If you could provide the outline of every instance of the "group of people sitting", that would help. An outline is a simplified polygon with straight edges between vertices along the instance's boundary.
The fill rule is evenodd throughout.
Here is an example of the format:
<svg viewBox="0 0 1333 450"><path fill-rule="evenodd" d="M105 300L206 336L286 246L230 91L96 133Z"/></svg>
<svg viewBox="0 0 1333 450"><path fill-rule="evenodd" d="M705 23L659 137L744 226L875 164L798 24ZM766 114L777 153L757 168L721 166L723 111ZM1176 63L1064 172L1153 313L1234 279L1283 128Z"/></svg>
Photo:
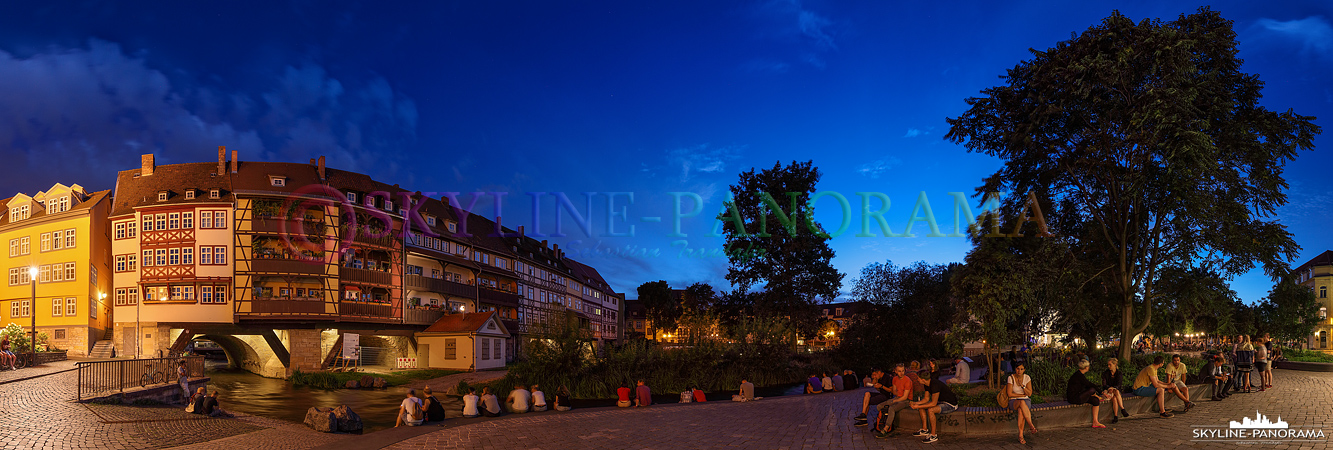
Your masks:
<svg viewBox="0 0 1333 450"><path fill-rule="evenodd" d="M874 391L864 393L861 412L854 418L855 426L868 426L869 405L876 405L877 419L875 427L875 437L884 439L893 433L896 414L905 409L912 409L920 414L922 426L913 436L923 437L922 443L932 443L938 441L937 416L950 414L958 409L958 398L946 382L940 380L939 371L933 360L927 360L924 365L915 361L911 363L911 370L903 363L896 364L889 380L884 380L885 372L881 369L873 369L867 383Z"/></svg>
<svg viewBox="0 0 1333 450"><path fill-rule="evenodd" d="M856 389L858 386L858 379L856 373L851 370L838 371L828 372L816 374L810 374L804 389L806 394L817 394L825 392L833 392Z"/></svg>
<svg viewBox="0 0 1333 450"><path fill-rule="evenodd" d="M208 393L206 387L200 386L192 396L187 401L186 412L214 417L231 417L231 414L226 412L221 408L217 397L219 392L215 391Z"/></svg>
<svg viewBox="0 0 1333 450"><path fill-rule="evenodd" d="M475 388L469 388L467 393L462 397L463 403L462 415L464 418L487 417L497 417L501 415L543 411L553 408L558 411L566 411L571 408L567 405L570 397L566 388L560 388L552 398L553 402L548 404L546 395L535 382L530 389L524 384L517 384L502 403L489 387L483 387L480 396ZM431 388L427 387L423 389L424 397L417 397L415 389L409 389L405 398L400 405L396 426L418 426L426 422L444 421L446 413L442 404L433 394Z"/></svg>

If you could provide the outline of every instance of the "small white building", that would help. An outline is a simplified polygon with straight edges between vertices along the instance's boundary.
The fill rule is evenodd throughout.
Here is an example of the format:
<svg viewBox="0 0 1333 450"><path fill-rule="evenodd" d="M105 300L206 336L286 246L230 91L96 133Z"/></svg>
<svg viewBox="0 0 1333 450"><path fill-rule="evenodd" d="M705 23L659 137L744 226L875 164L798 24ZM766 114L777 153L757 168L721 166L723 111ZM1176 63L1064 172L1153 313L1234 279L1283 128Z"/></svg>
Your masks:
<svg viewBox="0 0 1333 450"><path fill-rule="evenodd" d="M418 343L419 367L475 371L494 368L503 368L505 364L505 341L510 337L510 333L501 322L494 311L480 313L469 313L445 315L425 330L415 334Z"/></svg>

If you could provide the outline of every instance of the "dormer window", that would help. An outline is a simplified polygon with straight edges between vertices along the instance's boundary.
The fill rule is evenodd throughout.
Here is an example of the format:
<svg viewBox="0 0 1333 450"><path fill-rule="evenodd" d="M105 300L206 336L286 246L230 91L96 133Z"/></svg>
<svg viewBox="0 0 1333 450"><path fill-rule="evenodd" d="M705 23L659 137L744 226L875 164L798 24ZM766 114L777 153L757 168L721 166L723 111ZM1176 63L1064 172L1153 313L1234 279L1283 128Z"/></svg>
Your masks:
<svg viewBox="0 0 1333 450"><path fill-rule="evenodd" d="M30 212L29 205L24 205L16 207L10 209L10 223L15 222L26 219L30 217Z"/></svg>
<svg viewBox="0 0 1333 450"><path fill-rule="evenodd" d="M451 221L447 223L447 227L448 231L452 233L456 232L456 223L455 223Z"/></svg>
<svg viewBox="0 0 1333 450"><path fill-rule="evenodd" d="M436 218L433 216L427 215L426 217L426 221L428 225L433 226L437 225L436 224Z"/></svg>
<svg viewBox="0 0 1333 450"><path fill-rule="evenodd" d="M367 195L365 198L365 205L368 207L374 207L375 205L375 199L372 195Z"/></svg>
<svg viewBox="0 0 1333 450"><path fill-rule="evenodd" d="M278 187L285 187L285 177L277 176L269 175L271 186Z"/></svg>
<svg viewBox="0 0 1333 450"><path fill-rule="evenodd" d="M394 211L393 202L390 200L388 200L387 197L384 201L384 207L383 209L387 211Z"/></svg>
<svg viewBox="0 0 1333 450"><path fill-rule="evenodd" d="M209 198L212 199L219 199L220 197L220 191L217 189L211 189L209 193Z"/></svg>
<svg viewBox="0 0 1333 450"><path fill-rule="evenodd" d="M166 191L162 191L158 193L158 200L156 201L162 202L167 200L168 198L168 194Z"/></svg>
<svg viewBox="0 0 1333 450"><path fill-rule="evenodd" d="M357 201L357 194L354 192L346 192L346 197L349 202L354 203Z"/></svg>
<svg viewBox="0 0 1333 450"><path fill-rule="evenodd" d="M185 191L185 197L188 201L189 200L195 199L195 191L192 189Z"/></svg>

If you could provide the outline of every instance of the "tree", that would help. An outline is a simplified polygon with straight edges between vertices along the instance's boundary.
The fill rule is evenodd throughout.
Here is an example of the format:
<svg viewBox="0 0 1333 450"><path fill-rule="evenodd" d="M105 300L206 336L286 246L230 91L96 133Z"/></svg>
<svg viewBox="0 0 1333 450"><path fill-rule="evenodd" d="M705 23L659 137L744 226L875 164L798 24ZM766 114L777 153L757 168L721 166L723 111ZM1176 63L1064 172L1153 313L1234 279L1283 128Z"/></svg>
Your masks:
<svg viewBox="0 0 1333 450"><path fill-rule="evenodd" d="M1233 306L1238 297L1221 276L1215 272L1202 268L1187 269L1178 267L1167 267L1162 270L1154 288L1159 294L1160 320L1155 321L1149 329L1156 336L1168 336L1175 332L1190 332L1203 331L1216 334L1220 332L1219 325L1230 321L1230 317L1235 311Z"/></svg>
<svg viewBox="0 0 1333 450"><path fill-rule="evenodd" d="M637 290L640 301L644 308L645 316L651 326L646 335L651 339L655 339L657 330L665 330L669 332L676 329L677 322L682 314L680 301L674 297L672 290L666 281L659 280L654 282L646 282L639 286Z"/></svg>
<svg viewBox="0 0 1333 450"><path fill-rule="evenodd" d="M861 270L860 276L852 282L852 297L856 303L852 306L858 317L843 330L837 353L847 365L872 365L886 367L894 363L929 355L939 355L943 350L940 333L947 330L955 314L950 295L950 280L958 265L935 265L919 262L903 267L897 267L891 261L870 263Z"/></svg>
<svg viewBox="0 0 1333 450"><path fill-rule="evenodd" d="M1321 305L1310 288L1296 284L1289 278L1285 278L1277 283L1260 306L1264 332L1270 333L1277 340L1306 341L1321 320L1320 315Z"/></svg>
<svg viewBox="0 0 1333 450"><path fill-rule="evenodd" d="M1013 211L1033 192L1042 192L1076 207L1068 212L1089 223L1098 237L1078 244L1104 253L1111 262L1101 276L1118 298L1122 333L1120 357L1129 358L1131 338L1149 327L1158 294L1153 288L1162 266L1205 267L1226 276L1240 273L1259 265L1273 278L1282 274L1299 249L1285 227L1273 219L1274 211L1287 202L1282 167L1302 150L1313 149L1313 137L1321 131L1311 117L1270 111L1258 104L1263 84L1257 76L1241 72L1232 22L1206 7L1172 21L1146 20L1136 23L1117 12L1080 34L1022 62L1007 72L1005 84L982 91L983 97L966 99L970 107L961 117L947 119L951 129L945 137L973 151L1001 158L1005 166L984 181L978 192L1013 192L1003 203Z"/></svg>
<svg viewBox="0 0 1333 450"><path fill-rule="evenodd" d="M751 287L763 285L763 295L755 298L756 313L790 317L798 330L807 335L814 334L817 323L814 307L822 299L837 298L843 276L830 264L835 252L826 243L831 238L813 219L813 211L809 201L821 174L811 161L794 162L784 167L779 161L772 168L757 172L753 169L740 174L737 184L730 186L731 197L725 204L725 211L718 217L722 224L729 264L727 279L741 291L749 291Z"/></svg>

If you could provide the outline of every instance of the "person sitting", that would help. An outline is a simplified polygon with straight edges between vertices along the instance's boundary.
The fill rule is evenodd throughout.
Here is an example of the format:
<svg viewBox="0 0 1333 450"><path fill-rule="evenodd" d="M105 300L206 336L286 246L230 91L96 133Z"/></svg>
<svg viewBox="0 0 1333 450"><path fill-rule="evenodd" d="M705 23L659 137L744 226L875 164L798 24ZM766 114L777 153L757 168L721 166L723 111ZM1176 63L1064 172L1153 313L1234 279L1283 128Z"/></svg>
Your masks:
<svg viewBox="0 0 1333 450"><path fill-rule="evenodd" d="M646 385L644 380L641 379L636 381L636 407L646 407L652 405L651 392L650 388Z"/></svg>
<svg viewBox="0 0 1333 450"><path fill-rule="evenodd" d="M525 413L529 411L531 403L531 394L523 384L518 384L507 397L506 404L510 412L515 413Z"/></svg>
<svg viewBox="0 0 1333 450"><path fill-rule="evenodd" d="M1173 417L1173 414L1165 408L1165 395L1166 389L1175 387L1173 385L1162 382L1157 378L1157 372L1164 364L1164 357L1160 354L1154 357L1154 362L1141 370L1137 376L1133 386L1135 395L1141 397L1156 397L1157 406L1160 412L1160 417L1165 418Z"/></svg>
<svg viewBox="0 0 1333 450"><path fill-rule="evenodd" d="M425 407L426 417L427 421L433 422L444 421L446 414L444 407L437 398L433 396L433 390L427 385L423 390L424 397L423 402Z"/></svg>
<svg viewBox="0 0 1333 450"><path fill-rule="evenodd" d="M811 374L807 380L807 384L805 390L805 394L817 394L823 392L823 384L821 379L815 374Z"/></svg>
<svg viewBox="0 0 1333 450"><path fill-rule="evenodd" d="M1120 416L1129 417L1129 413L1125 410L1121 390L1123 383L1123 372L1118 369L1118 358L1109 358L1107 362L1107 368L1102 375L1102 397L1106 398L1112 402L1113 412L1118 412L1118 415L1113 413L1112 424L1118 423Z"/></svg>
<svg viewBox="0 0 1333 450"><path fill-rule="evenodd" d="M694 402L706 402L706 397L704 391L698 389L696 385L692 389L694 397ZM743 378L742 382L744 383L745 381Z"/></svg>
<svg viewBox="0 0 1333 450"><path fill-rule="evenodd" d="M1188 370L1187 366L1181 361L1181 356L1177 354L1171 356L1171 363L1164 368L1167 375L1167 383L1172 386L1167 391L1173 393L1178 397L1184 401L1186 412L1195 405L1190 401L1189 390L1186 384L1185 380Z"/></svg>
<svg viewBox="0 0 1333 450"><path fill-rule="evenodd" d="M966 384L970 382L971 374L969 365L965 359L962 356L955 358L955 376L947 380L947 383L952 384Z"/></svg>
<svg viewBox="0 0 1333 450"><path fill-rule="evenodd" d="M929 370L923 370L918 376L923 377L927 394L923 400L910 403L908 407L920 411L923 428L916 432L913 436L924 437L922 443L932 443L938 440L936 415L944 415L956 411L958 400L956 394L943 382L931 376Z"/></svg>
<svg viewBox="0 0 1333 450"><path fill-rule="evenodd" d="M756 400L754 393L754 385L749 382L747 378L743 378L739 388L738 394L733 396L733 401L746 402Z"/></svg>
<svg viewBox="0 0 1333 450"><path fill-rule="evenodd" d="M912 400L913 381L906 374L905 364L899 363L895 365L892 381L892 399L879 405L879 419L875 434L876 438L887 438L894 430L894 423L898 412L909 407Z"/></svg>
<svg viewBox="0 0 1333 450"><path fill-rule="evenodd" d="M12 370L17 370L15 365L17 360L16 356L10 349L11 345L8 337L6 336L0 338L0 367L6 365Z"/></svg>
<svg viewBox="0 0 1333 450"><path fill-rule="evenodd" d="M616 405L618 407L629 407L633 405L630 398L631 390L623 381L617 391L617 397L618 397Z"/></svg>
<svg viewBox="0 0 1333 450"><path fill-rule="evenodd" d="M188 403L189 408L186 411L196 414L203 414L202 409L202 403L207 398L206 391L206 387L201 386L197 388L195 395L193 395Z"/></svg>
<svg viewBox="0 0 1333 450"><path fill-rule="evenodd" d="M1209 373L1212 380L1213 392L1211 399L1214 401L1219 401L1230 396L1230 391L1234 385L1234 381L1231 374L1226 371L1225 360L1220 354L1213 358Z"/></svg>
<svg viewBox="0 0 1333 450"><path fill-rule="evenodd" d="M858 389L860 380L857 375L853 370L849 369L844 372L843 376L844 384L844 390L853 390Z"/></svg>
<svg viewBox="0 0 1333 450"><path fill-rule="evenodd" d="M1001 362L1000 363L1000 369L1002 373L1006 378L1009 374L1013 373L1013 368L1012 361L1009 359L1012 352L1002 352L1000 355Z"/></svg>
<svg viewBox="0 0 1333 450"><path fill-rule="evenodd" d="M481 412L483 416L490 417L497 417L504 414L497 396L492 393L490 387L484 387L482 392L481 399L482 408Z"/></svg>
<svg viewBox="0 0 1333 450"><path fill-rule="evenodd" d="M481 414L479 410L480 397L476 393L476 388L469 388L467 394L463 396L464 407L463 408L463 417L468 418L472 418L479 417Z"/></svg>
<svg viewBox="0 0 1333 450"><path fill-rule="evenodd" d="M531 391L533 403L533 407L532 411L545 411L548 409L548 405L546 401L544 392L540 391L538 384L534 383L531 387Z"/></svg>
<svg viewBox="0 0 1333 450"><path fill-rule="evenodd" d="M1024 433L1024 423L1028 425L1034 433L1038 431L1033 420L1031 412L1031 396L1035 390L1030 376L1026 374L1026 364L1021 362L1014 365L1015 373L1007 378L1005 388L1009 390L1009 404L1004 406L1017 412L1019 440L1020 444L1025 444Z"/></svg>
<svg viewBox="0 0 1333 450"><path fill-rule="evenodd" d="M693 400L693 390L688 388L686 390L681 392L679 398L680 398L679 403L691 403Z"/></svg>
<svg viewBox="0 0 1333 450"><path fill-rule="evenodd" d="M420 398L416 397L416 389L409 389L399 408L395 425L396 428L403 425L412 426L418 426L422 424L424 419L423 406Z"/></svg>
<svg viewBox="0 0 1333 450"><path fill-rule="evenodd" d="M217 398L218 396L218 391L213 391L205 398L200 406L202 407L202 414L212 417L231 417L231 415L220 408L220 403Z"/></svg>
<svg viewBox="0 0 1333 450"><path fill-rule="evenodd" d="M868 420L867 415L871 404L877 405L891 399L892 393L891 389L881 384L881 380L884 374L882 370L878 369L874 369L868 378L870 385L874 390L864 394L862 407L859 415L854 417L854 426L868 426Z"/></svg>
<svg viewBox="0 0 1333 450"><path fill-rule="evenodd" d="M573 408L569 405L570 399L570 395L568 389L563 385L559 388L558 388L554 397L554 407L556 411L568 411Z"/></svg>
<svg viewBox="0 0 1333 450"><path fill-rule="evenodd" d="M1086 374L1090 368L1090 363L1084 358L1077 363L1078 370L1071 375L1067 383L1066 399L1070 404L1077 405L1088 404L1092 405L1092 428L1107 428L1099 422L1099 409L1102 399L1099 395L1099 387L1088 380Z"/></svg>
<svg viewBox="0 0 1333 450"><path fill-rule="evenodd" d="M831 377L826 372L821 374L821 386L823 391L828 392L833 392L833 381Z"/></svg>
<svg viewBox="0 0 1333 450"><path fill-rule="evenodd" d="M840 373L836 372L830 377L832 380L832 387L834 391L844 391L844 381Z"/></svg>

